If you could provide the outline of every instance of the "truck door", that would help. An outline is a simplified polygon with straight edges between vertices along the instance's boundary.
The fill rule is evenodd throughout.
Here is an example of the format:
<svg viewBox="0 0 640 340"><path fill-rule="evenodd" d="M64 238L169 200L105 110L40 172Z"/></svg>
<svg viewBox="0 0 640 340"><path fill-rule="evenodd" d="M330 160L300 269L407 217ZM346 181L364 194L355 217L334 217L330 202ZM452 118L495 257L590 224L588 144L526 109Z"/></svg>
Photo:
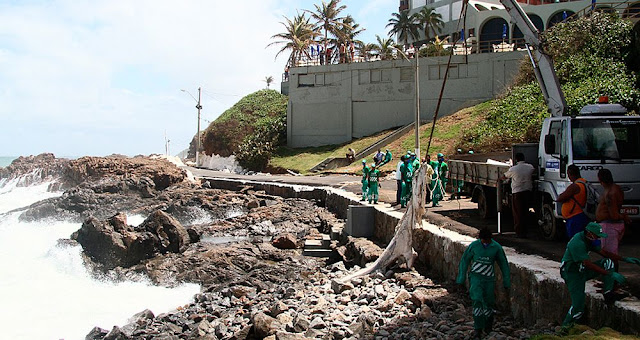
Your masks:
<svg viewBox="0 0 640 340"><path fill-rule="evenodd" d="M566 177L567 157L567 124L565 119L558 119L550 122L548 131L544 139L545 149L544 159L545 174L547 179L557 179Z"/></svg>

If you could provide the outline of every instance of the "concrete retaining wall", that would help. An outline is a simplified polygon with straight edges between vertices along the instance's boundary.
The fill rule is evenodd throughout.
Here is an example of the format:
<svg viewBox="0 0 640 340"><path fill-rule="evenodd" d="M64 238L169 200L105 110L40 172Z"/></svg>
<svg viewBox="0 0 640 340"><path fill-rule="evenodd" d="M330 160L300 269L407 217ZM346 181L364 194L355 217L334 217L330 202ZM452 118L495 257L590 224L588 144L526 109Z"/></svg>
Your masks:
<svg viewBox="0 0 640 340"><path fill-rule="evenodd" d="M500 288L496 289L497 305L516 319L527 325L533 325L540 321L550 321L561 322L570 306L570 299L564 283L559 274L559 263L536 256L515 253L515 249L504 247L510 264L512 287L509 294ZM418 254L418 260L426 265L439 279L454 280L458 271L458 262L467 246L474 238L425 222L414 231L414 248ZM341 218L346 219L348 205L360 205L359 198L354 194L332 188L318 188L296 185L253 182L249 181L222 179L208 179L213 188L238 191L248 187L254 190L263 190L268 194L291 198L300 198L314 200L327 208ZM598 328L606 326L628 333L640 334L640 301L628 302L618 302L613 306L607 306L592 284L588 284L586 304L587 312L586 321L591 327ZM391 240L402 214L384 207L376 206L375 225L375 237L385 243ZM501 287L500 270L498 276L498 287Z"/></svg>
<svg viewBox="0 0 640 340"><path fill-rule="evenodd" d="M297 67L290 69L289 102L287 108L287 142L290 147L303 147L342 143L394 127L407 125L415 120L415 59L410 62L401 59L374 62ZM439 118L459 110L496 97L503 92L516 74L521 60L526 54L520 51L515 52L474 54L467 56L453 56L447 79L447 83L440 106ZM431 121L434 115L449 57L420 58L419 72L420 119Z"/></svg>

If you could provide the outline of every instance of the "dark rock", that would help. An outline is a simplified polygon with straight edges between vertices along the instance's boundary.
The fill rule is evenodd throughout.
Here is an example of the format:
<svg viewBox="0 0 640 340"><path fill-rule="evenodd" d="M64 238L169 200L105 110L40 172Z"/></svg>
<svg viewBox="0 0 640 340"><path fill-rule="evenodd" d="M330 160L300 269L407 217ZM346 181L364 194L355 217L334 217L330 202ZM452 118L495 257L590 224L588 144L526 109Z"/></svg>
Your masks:
<svg viewBox="0 0 640 340"><path fill-rule="evenodd" d="M121 330L118 326L114 326L112 330L102 339L105 340L129 340L132 339L123 332Z"/></svg>
<svg viewBox="0 0 640 340"><path fill-rule="evenodd" d="M85 340L102 340L109 332L106 330L99 327L95 327L85 336Z"/></svg>
<svg viewBox="0 0 640 340"><path fill-rule="evenodd" d="M252 200L247 203L247 207L250 209L252 209L260 207L260 202L257 200Z"/></svg>
<svg viewBox="0 0 640 340"><path fill-rule="evenodd" d="M185 228L175 219L163 212L157 210L139 226L135 228L126 225L126 216L119 214L103 222L91 217L83 223L81 228L71 236L80 243L87 254L108 269L119 267L129 267L153 256L158 253L175 252L182 252L190 242L190 238Z"/></svg>
<svg viewBox="0 0 640 340"><path fill-rule="evenodd" d="M289 233L285 233L285 234L278 235L272 242L273 246L279 249L296 249L297 247L297 240L295 236Z"/></svg>
<svg viewBox="0 0 640 340"><path fill-rule="evenodd" d="M142 224L135 228L138 231L144 231L149 232L157 236L160 243L156 245L160 253L170 252L177 253L184 251L186 247L190 242L189 234L183 226L175 219L163 211L157 210L150 215Z"/></svg>
<svg viewBox="0 0 640 340"><path fill-rule="evenodd" d="M298 315L294 320L294 325L293 323L294 331L299 333L304 332L308 330L310 326L310 322L309 321L306 317L302 315Z"/></svg>
<svg viewBox="0 0 640 340"><path fill-rule="evenodd" d="M252 318L252 322L255 335L261 338L263 338L270 335L275 334L277 330L281 328L280 323L274 318L267 315L262 312L257 312Z"/></svg>

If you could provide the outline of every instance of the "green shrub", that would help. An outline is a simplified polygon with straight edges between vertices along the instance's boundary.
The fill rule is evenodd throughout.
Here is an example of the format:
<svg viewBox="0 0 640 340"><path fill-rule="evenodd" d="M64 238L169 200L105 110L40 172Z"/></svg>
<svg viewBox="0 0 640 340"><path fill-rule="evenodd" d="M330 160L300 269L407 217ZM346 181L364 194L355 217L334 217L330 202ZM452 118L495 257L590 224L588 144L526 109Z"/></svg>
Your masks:
<svg viewBox="0 0 640 340"><path fill-rule="evenodd" d="M608 14L597 12L586 18L582 18L557 25L541 36L546 51L553 57L557 74L567 103L567 113L576 116L584 105L595 103L599 96L608 95L611 103L620 103L630 110L638 112L640 97L637 77L625 62L633 49L632 28L629 22ZM514 86L500 99L494 101L492 106L485 113L485 120L465 133L463 139L457 147L479 151L493 151L508 147L513 143L538 141L542 120L548 116L548 111L538 84L534 79L530 62L521 66Z"/></svg>
<svg viewBox="0 0 640 340"><path fill-rule="evenodd" d="M245 138L235 154L238 163L244 168L255 171L263 171L266 167L270 159L278 147L286 143L286 116L278 116L280 117L263 118L257 125L256 129L253 134L249 135Z"/></svg>
<svg viewBox="0 0 640 340"><path fill-rule="evenodd" d="M245 96L230 108L223 113L213 122L208 126L203 135L203 145L206 154L215 154L226 157L237 153L241 144L243 144L249 137L258 132L262 133L269 128L266 127L276 121L281 121L286 122L286 111L288 98L274 90L265 89ZM276 143L284 143L281 135L279 134ZM286 140L286 126L283 135Z"/></svg>

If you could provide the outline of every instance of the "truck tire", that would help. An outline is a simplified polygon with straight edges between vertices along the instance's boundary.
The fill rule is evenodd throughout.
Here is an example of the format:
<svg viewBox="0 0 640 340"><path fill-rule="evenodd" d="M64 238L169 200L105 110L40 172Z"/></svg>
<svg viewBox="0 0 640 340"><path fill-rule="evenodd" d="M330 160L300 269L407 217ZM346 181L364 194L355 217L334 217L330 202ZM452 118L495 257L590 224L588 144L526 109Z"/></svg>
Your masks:
<svg viewBox="0 0 640 340"><path fill-rule="evenodd" d="M495 216L496 212L496 199L495 194L490 188L484 187L480 187L477 194L477 198L478 210L479 216L485 219L491 218L491 217Z"/></svg>
<svg viewBox="0 0 640 340"><path fill-rule="evenodd" d="M545 239L550 240L555 240L561 238L564 233L562 232L563 222L561 219L555 218L553 206L549 203L545 203L542 207L542 211L540 213L540 227L542 235Z"/></svg>

